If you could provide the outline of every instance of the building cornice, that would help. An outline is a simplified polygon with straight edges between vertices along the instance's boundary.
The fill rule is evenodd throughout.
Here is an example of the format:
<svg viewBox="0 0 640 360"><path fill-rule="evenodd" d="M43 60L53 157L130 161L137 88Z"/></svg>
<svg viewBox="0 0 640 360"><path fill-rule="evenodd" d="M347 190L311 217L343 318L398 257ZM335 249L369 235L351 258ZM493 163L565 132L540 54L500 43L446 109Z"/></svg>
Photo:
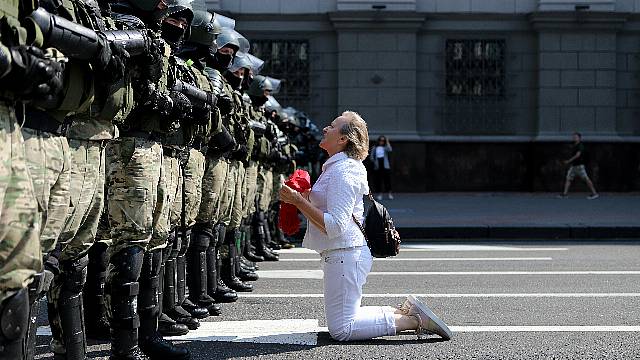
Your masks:
<svg viewBox="0 0 640 360"><path fill-rule="evenodd" d="M578 29L591 30L601 30L616 31L622 29L630 15L629 13L613 12L596 12L569 11L565 12L534 12L529 15L529 20L535 30L562 30L569 29L574 30Z"/></svg>
<svg viewBox="0 0 640 360"><path fill-rule="evenodd" d="M341 11L328 13L329 20L335 29L340 30L359 30L394 31L417 31L424 23L426 17L426 13L409 12L399 11L386 12L380 11Z"/></svg>

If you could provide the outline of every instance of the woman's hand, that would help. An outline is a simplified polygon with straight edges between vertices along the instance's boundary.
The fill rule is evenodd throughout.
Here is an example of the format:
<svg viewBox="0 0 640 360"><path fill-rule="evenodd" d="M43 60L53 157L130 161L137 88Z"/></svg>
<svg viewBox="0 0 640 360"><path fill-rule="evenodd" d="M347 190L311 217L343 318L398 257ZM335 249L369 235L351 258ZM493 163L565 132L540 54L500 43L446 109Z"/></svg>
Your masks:
<svg viewBox="0 0 640 360"><path fill-rule="evenodd" d="M282 187L279 192L280 200L286 203L292 204L292 205L296 206L304 199L302 195L296 191L285 184L283 184Z"/></svg>

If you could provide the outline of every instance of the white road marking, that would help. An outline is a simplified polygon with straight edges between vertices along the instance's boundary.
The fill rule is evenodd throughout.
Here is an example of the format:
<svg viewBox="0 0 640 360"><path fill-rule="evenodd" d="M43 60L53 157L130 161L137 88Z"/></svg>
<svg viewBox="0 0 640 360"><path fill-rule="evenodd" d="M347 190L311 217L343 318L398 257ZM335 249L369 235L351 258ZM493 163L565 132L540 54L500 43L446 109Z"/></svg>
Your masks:
<svg viewBox="0 0 640 360"><path fill-rule="evenodd" d="M317 334L320 329L318 319L282 319L280 320L259 320L237 321L205 322L201 322L201 326L197 330L189 331L188 335L172 337L166 339L179 340L206 341L241 342L257 343L307 345L312 346L317 345Z"/></svg>
<svg viewBox="0 0 640 360"><path fill-rule="evenodd" d="M465 257L455 258L407 258L400 257L398 258L374 258L374 261L399 261L403 262L428 261L440 261L444 262L451 261L511 261L551 261L554 259L550 257L516 257L498 258L494 257L486 258L482 258L478 257L474 258L470 257L466 258ZM320 261L320 258L296 258L292 259L280 259L279 262L309 262Z"/></svg>
<svg viewBox="0 0 640 360"><path fill-rule="evenodd" d="M427 298L636 298L640 298L640 293L496 293L492 294L470 293L434 294L422 293L424 294L411 294L415 296ZM270 294L248 293L239 293L238 295L243 298L322 298L324 294ZM363 294L363 298L403 298L409 295L409 293L383 293L379 294Z"/></svg>
<svg viewBox="0 0 640 360"><path fill-rule="evenodd" d="M320 327L318 319L282 319L278 320L221 321L209 322L201 322L199 329L190 331L186 336L165 337L170 340L185 341L230 342L303 345L308 346L317 346L319 332L328 332L327 327ZM640 326L614 325L593 326L577 325L560 326L552 325L536 325L532 326L522 325L502 325L479 326L454 325L449 327L454 333L477 332L611 332L640 332ZM50 326L42 326L37 329L37 336L51 336Z"/></svg>
<svg viewBox="0 0 640 360"><path fill-rule="evenodd" d="M515 252L544 251L568 251L568 248L562 247L525 247L494 245L453 244L406 244L401 246L401 252L453 252L476 251L508 251ZM318 254L316 251L305 248L294 248L290 249L275 250L278 254Z"/></svg>
<svg viewBox="0 0 640 360"><path fill-rule="evenodd" d="M457 332L640 332L640 326L584 326L580 325L572 326L550 326L544 325L542 326L450 326L450 328L454 333Z"/></svg>
<svg viewBox="0 0 640 360"><path fill-rule="evenodd" d="M457 244L406 244L401 247L401 251L407 251L411 252L420 251L476 251L568 251L568 248L560 247L520 247L514 246L492 245Z"/></svg>
<svg viewBox="0 0 640 360"><path fill-rule="evenodd" d="M440 272L436 271L430 272L370 272L368 276L466 276L489 275L531 275L535 276L550 275L640 275L640 271L603 271L588 270L584 271L471 271L467 272L463 271L446 271ZM323 274L322 270L259 270L257 272L260 278L265 279L323 279Z"/></svg>

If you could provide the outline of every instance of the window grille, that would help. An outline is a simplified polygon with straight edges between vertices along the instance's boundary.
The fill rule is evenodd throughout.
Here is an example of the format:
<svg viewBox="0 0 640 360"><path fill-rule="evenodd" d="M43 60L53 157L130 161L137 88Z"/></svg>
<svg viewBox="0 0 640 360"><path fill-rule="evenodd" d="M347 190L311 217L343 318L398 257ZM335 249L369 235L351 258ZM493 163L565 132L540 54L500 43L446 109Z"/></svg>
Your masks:
<svg viewBox="0 0 640 360"><path fill-rule="evenodd" d="M455 134L497 134L507 132L509 127L506 118L506 106L505 41L497 39L448 39L446 43L445 56L445 93L442 130L446 133Z"/></svg>
<svg viewBox="0 0 640 360"><path fill-rule="evenodd" d="M261 73L265 75L284 80L281 86L281 91L275 96L281 104L297 103L301 100L305 100L309 98L310 94L310 79L309 44L308 40L252 40L252 53L266 62Z"/></svg>

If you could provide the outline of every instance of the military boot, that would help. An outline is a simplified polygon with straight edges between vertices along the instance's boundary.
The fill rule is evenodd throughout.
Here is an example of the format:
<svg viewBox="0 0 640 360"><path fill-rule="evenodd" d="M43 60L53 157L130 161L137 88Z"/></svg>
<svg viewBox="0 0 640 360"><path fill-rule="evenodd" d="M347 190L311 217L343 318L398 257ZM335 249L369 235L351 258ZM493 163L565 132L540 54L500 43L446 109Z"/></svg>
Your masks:
<svg viewBox="0 0 640 360"><path fill-rule="evenodd" d="M51 348L54 353L54 360L86 360L86 341L82 292L86 279L89 257L86 255L78 259L61 263L61 271L54 279L47 295L48 305L48 316L53 337L51 343Z"/></svg>
<svg viewBox="0 0 640 360"><path fill-rule="evenodd" d="M258 275L253 271L249 269L251 266L248 260L243 257L246 234L245 228L242 226L235 232L236 240L236 245L237 249L236 256L237 254L235 265L236 275L243 281L254 281L258 280Z"/></svg>
<svg viewBox="0 0 640 360"><path fill-rule="evenodd" d="M212 295L216 302L221 303L228 303L237 301L238 297L236 292L225 284L222 277L222 264L223 262L220 256L220 251L226 240L226 227L223 223L216 226L217 240L213 255L211 258L215 264L215 277L211 278L216 280L212 285L214 293ZM208 288L211 294L212 289Z"/></svg>
<svg viewBox="0 0 640 360"><path fill-rule="evenodd" d="M252 262L260 262L265 261L263 257L255 253L255 249L252 245L252 241L253 237L252 231L254 228L253 223L255 220L257 213L255 213L250 219L250 221L246 224L243 227L245 234L243 254L246 259Z"/></svg>
<svg viewBox="0 0 640 360"><path fill-rule="evenodd" d="M163 250L163 254L167 252L170 254L163 266L162 296L162 312L166 317L161 315L161 320L159 323L159 330L164 335L173 335L165 330L170 330L172 325L162 321L167 317L171 319L176 323L185 325L190 330L195 330L200 326L199 321L179 305L178 289L177 260L180 250L183 245L181 237L178 237L171 247L168 247ZM182 287L185 287L183 282Z"/></svg>
<svg viewBox="0 0 640 360"><path fill-rule="evenodd" d="M178 307L190 314L191 317L195 319L201 319L205 318L210 314L206 308L200 307L187 298L186 293L187 273L186 275L187 263L187 252L190 246L189 243L187 247L183 242L183 244L176 260L176 274L177 284L176 288L177 294L177 301ZM185 238L190 238L191 236L190 231Z"/></svg>
<svg viewBox="0 0 640 360"><path fill-rule="evenodd" d="M107 251L108 247L104 242L96 242L90 248L88 253L89 261L87 268L87 280L82 292L84 309L84 313L86 337L90 339L101 340L109 340L110 327L107 315L105 300L105 282L107 273L108 259Z"/></svg>
<svg viewBox="0 0 640 360"><path fill-rule="evenodd" d="M0 348L2 348L0 355L0 359L6 360L13 359L24 359L25 355L24 351L26 347L24 345L26 338L26 333L29 327L30 316L29 315L29 293L27 288L23 288L11 296L3 300L0 304L0 321L2 326L0 330Z"/></svg>
<svg viewBox="0 0 640 360"><path fill-rule="evenodd" d="M187 271L189 275L187 285L189 288L189 293L188 297L183 304L186 310L191 312L195 316L195 309L204 309L206 313L205 317L210 315L210 306L215 314L216 312L212 305L216 302L208 293L208 284L209 278L214 274L208 274L208 258L207 253L208 249L213 242L215 247L214 229L209 223L198 223L193 228L191 234L191 242L187 252L188 261L186 261Z"/></svg>
<svg viewBox="0 0 640 360"><path fill-rule="evenodd" d="M162 250L153 250L144 254L144 261L140 277L140 295L138 299L138 312L140 319L139 337L138 341L141 350L152 360L185 359L189 359L189 351L185 348L174 346L170 341L164 340L158 331L158 321L161 314L161 302L159 298L159 285L161 272ZM188 331L185 325L177 324L183 326Z"/></svg>
<svg viewBox="0 0 640 360"><path fill-rule="evenodd" d="M138 279L140 275L144 257L144 250L136 245L122 250L112 256L109 262L109 274L105 288L105 295L109 298L107 302L110 308L109 315L109 321L112 326L110 335L111 341L111 360L146 360L146 356L140 352L138 345L138 333L140 322L136 309L138 300L139 286Z"/></svg>
<svg viewBox="0 0 640 360"><path fill-rule="evenodd" d="M238 249L235 240L239 235L238 229L227 230L226 235L227 243L229 250L228 258L223 259L222 270L222 278L227 286L236 291L241 292L249 292L253 291L253 286L245 283L238 278L236 274L236 266L238 255Z"/></svg>
<svg viewBox="0 0 640 360"><path fill-rule="evenodd" d="M257 237L256 242L256 254L262 256L265 261L277 261L279 260L278 256L271 252L267 245L267 236L269 232L268 224L266 227L265 221L265 217L263 212L259 212L256 220L254 223L254 233Z"/></svg>

